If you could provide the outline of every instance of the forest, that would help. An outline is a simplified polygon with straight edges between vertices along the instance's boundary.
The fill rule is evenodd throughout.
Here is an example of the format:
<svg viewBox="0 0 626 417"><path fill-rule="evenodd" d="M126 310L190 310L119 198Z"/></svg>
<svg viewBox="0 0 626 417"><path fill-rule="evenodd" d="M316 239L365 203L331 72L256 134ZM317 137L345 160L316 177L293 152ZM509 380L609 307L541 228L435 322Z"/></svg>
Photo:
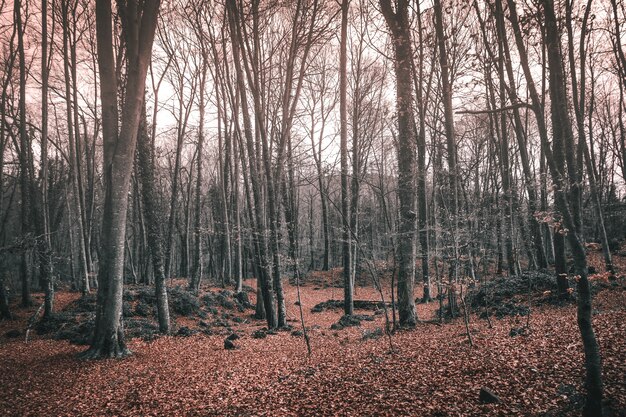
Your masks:
<svg viewBox="0 0 626 417"><path fill-rule="evenodd" d="M0 0L0 416L288 415L563 416L626 416L626 2L619 0Z"/></svg>

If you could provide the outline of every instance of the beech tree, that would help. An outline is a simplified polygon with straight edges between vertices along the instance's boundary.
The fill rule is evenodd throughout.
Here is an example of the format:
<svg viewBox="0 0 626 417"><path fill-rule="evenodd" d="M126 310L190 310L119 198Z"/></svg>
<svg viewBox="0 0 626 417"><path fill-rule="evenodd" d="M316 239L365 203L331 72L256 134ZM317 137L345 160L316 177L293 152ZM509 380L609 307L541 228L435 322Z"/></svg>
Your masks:
<svg viewBox="0 0 626 417"><path fill-rule="evenodd" d="M398 1L394 10L390 0L380 0L381 10L389 28L393 46L396 81L396 105L398 129L397 147L398 163L398 196L400 203L397 245L398 267L398 285L397 290L398 296L399 322L401 326L413 327L417 319L413 294L415 270L415 221L416 217L415 208L415 146L416 142L413 122L414 118L412 90L412 72L411 61L413 56L409 26L408 1L402 0Z"/></svg>
<svg viewBox="0 0 626 417"><path fill-rule="evenodd" d="M341 207L342 229L343 272L344 288L344 312L347 316L353 314L354 309L353 300L354 285L351 271L352 265L352 241L350 225L350 207L348 177L348 155L347 142L348 144L347 119L347 42L348 14L349 0L343 0L341 4L341 35L340 66L339 70L340 76L339 90L340 92L340 143L341 165Z"/></svg>
<svg viewBox="0 0 626 417"><path fill-rule="evenodd" d="M110 0L98 0L96 4L98 59L101 92L104 146L104 175L106 191L104 206L102 238L103 252L98 279L98 291L94 337L89 349L82 354L82 358L123 357L130 353L125 342L122 320L123 270L128 194L144 97L145 84L159 12L159 0L148 0L141 4L131 1L125 4L118 4L118 12L122 16L126 53L126 79L123 86L124 98L121 114L119 113L117 96L119 81L115 72L113 32L111 4ZM121 122L118 126L118 117Z"/></svg>
<svg viewBox="0 0 626 417"><path fill-rule="evenodd" d="M602 404L603 392L600 351L592 323L592 300L588 275L587 257L581 236L581 216L578 191L579 184L578 179L579 172L575 156L576 148L583 145L574 143L571 121L567 112L567 99L565 88L563 62L560 45L560 36L554 6L552 0L543 0L542 4L546 25L546 36L548 63L550 74L549 82L551 102L551 115L553 131L552 155L548 157L551 173L556 186L556 202L567 229L567 239L573 254L578 294L577 307L577 320L585 352L586 384L587 394L584 412L586 416L602 416ZM569 179L569 187L573 187L576 191L567 195L566 191L568 186L567 179ZM544 142L543 146L547 149L550 145Z"/></svg>
<svg viewBox="0 0 626 417"><path fill-rule="evenodd" d="M459 248L458 222L459 190L458 182L459 178L457 158L457 149L454 126L454 116L452 106L452 88L448 53L446 49L446 39L444 35L443 8L440 0L435 0L434 5L436 39L437 39L443 105L444 109L444 124L447 155L449 190L448 210L451 218L452 244L452 261L449 274L450 288L448 292L449 312L453 317L456 313L456 288L455 284L458 280L459 272L459 261L460 257Z"/></svg>

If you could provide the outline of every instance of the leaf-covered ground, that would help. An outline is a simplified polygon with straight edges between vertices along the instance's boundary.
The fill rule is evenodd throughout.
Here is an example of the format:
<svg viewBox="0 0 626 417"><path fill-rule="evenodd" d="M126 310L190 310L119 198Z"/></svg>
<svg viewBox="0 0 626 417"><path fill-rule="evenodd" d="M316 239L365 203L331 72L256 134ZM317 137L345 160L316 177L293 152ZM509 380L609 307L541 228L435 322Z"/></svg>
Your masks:
<svg viewBox="0 0 626 417"><path fill-rule="evenodd" d="M320 302L341 298L341 288L302 287L302 303L313 352L308 358L303 337L284 332L258 339L251 334L265 323L250 318L250 310L242 314L250 319L233 329L242 337L234 341L238 349L224 350L224 335L207 335L200 333L190 337L165 337L149 342L136 338L129 343L134 355L124 360L80 361L75 356L86 347L34 335L27 344L22 336L11 340L4 335L11 329L22 328L34 309L20 311L18 320L0 324L0 416L62 416L95 415L140 416L159 415L411 415L430 416L579 415L583 395L582 348L576 324L574 305L533 307L528 334L511 337L510 330L525 325L526 317L492 318L493 329L485 321L472 314L470 325L474 346L469 345L462 319L441 325L431 322L419 324L415 330L396 333L390 340L376 330L384 326L383 315L367 311L357 312L375 317L373 321L363 321L361 326L335 331L329 327L341 317L341 310L331 309L311 314L311 308ZM619 286L603 290L596 296L594 322L602 349L607 401L615 415L626 415L626 288L622 282ZM295 286L286 287L288 315L295 330L299 327ZM503 400L498 404L481 404L478 400L479 389L485 385ZM437 304L418 305L420 319L433 319ZM370 288L357 288L356 299L379 300L376 292ZM60 293L57 307L61 309L77 299L76 294ZM179 319L183 325L192 325L194 320Z"/></svg>

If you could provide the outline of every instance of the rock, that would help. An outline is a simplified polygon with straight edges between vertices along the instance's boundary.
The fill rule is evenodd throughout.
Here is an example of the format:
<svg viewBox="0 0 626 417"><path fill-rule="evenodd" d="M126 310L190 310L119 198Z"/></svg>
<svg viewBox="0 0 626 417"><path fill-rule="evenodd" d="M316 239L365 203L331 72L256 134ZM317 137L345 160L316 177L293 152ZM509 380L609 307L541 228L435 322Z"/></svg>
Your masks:
<svg viewBox="0 0 626 417"><path fill-rule="evenodd" d="M363 333L362 338L362 340L368 340L377 339L383 336L383 332L382 328L378 327L372 330L367 330Z"/></svg>
<svg viewBox="0 0 626 417"><path fill-rule="evenodd" d="M233 333L231 334L227 337L228 338L226 339L231 341L239 339L240 337L237 333Z"/></svg>
<svg viewBox="0 0 626 417"><path fill-rule="evenodd" d="M331 330L341 330L345 328L345 327L349 327L360 326L362 320L366 320L370 321L373 320L373 317L362 315L345 315L340 318L338 322L331 325Z"/></svg>
<svg viewBox="0 0 626 417"><path fill-rule="evenodd" d="M220 305L225 308L231 310L235 308L235 303L229 299L228 299L226 295L220 293L219 295L218 293L217 299Z"/></svg>
<svg viewBox="0 0 626 417"><path fill-rule="evenodd" d="M315 313L333 309L342 309L344 305L343 300L334 300L333 299L320 303L319 303L310 310ZM375 311L384 308L383 303L378 301L362 300L354 300L353 303L354 309L366 310L370 310ZM389 307L391 306L388 302L387 305Z"/></svg>
<svg viewBox="0 0 626 417"><path fill-rule="evenodd" d="M252 337L256 339L260 339L265 338L267 337L267 333L265 330L261 329L260 329L253 332Z"/></svg>
<svg viewBox="0 0 626 417"><path fill-rule="evenodd" d="M485 387L481 387L479 395L479 401L483 403L498 403L501 401L499 397L489 389Z"/></svg>
<svg viewBox="0 0 626 417"><path fill-rule="evenodd" d="M20 331L16 329L13 329L6 332L5 335L8 338L17 338L21 336L21 332Z"/></svg>
<svg viewBox="0 0 626 417"><path fill-rule="evenodd" d="M525 335L526 333L526 329L525 327L522 327L518 328L511 328L509 334L510 337L514 337L520 335Z"/></svg>
<svg viewBox="0 0 626 417"><path fill-rule="evenodd" d="M498 319L507 316L525 316L529 313L528 307L518 300L527 300L529 285L534 293L541 293L545 295L537 300L542 303L552 303L557 301L557 293L556 282L553 275L537 271L532 272L526 272L520 275L495 278L469 291L467 295L471 305L476 311L480 311L482 317L495 315ZM553 296L548 297L551 293Z"/></svg>
<svg viewBox="0 0 626 417"><path fill-rule="evenodd" d="M233 350L237 348L237 347L232 341L227 338L227 339L224 340L224 349L229 350Z"/></svg>
<svg viewBox="0 0 626 417"><path fill-rule="evenodd" d="M568 384L561 383L557 388L557 392L559 395L563 395L568 397L576 393L576 389L575 386Z"/></svg>
<svg viewBox="0 0 626 417"><path fill-rule="evenodd" d="M243 292L236 293L234 297L242 306L246 308L250 308L253 307L250 301L247 293L242 291Z"/></svg>
<svg viewBox="0 0 626 417"><path fill-rule="evenodd" d="M186 326L182 326L184 327L180 327L176 334L178 336L185 337L189 337L197 333L197 331L193 330Z"/></svg>

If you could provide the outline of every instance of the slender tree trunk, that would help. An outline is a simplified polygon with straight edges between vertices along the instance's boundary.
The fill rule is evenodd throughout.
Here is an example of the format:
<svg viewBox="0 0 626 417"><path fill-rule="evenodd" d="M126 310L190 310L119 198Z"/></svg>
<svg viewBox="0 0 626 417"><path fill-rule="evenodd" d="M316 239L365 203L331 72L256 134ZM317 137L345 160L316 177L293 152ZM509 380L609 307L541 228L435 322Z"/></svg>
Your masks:
<svg viewBox="0 0 626 417"><path fill-rule="evenodd" d="M592 299L587 272L588 267L584 245L579 232L581 228L580 220L581 216L577 192L579 188L578 179L577 164L574 157L575 147L571 124L567 110L567 96L564 89L565 85L559 30L552 0L541 0L544 11L550 80L550 91L553 132L553 156L548 158L556 188L556 202L567 229L567 239L573 254L578 293L577 307L577 320L585 353L586 383L587 397L583 412L585 416L602 416L603 387L600 350L592 324ZM568 166L569 187L576 187L571 195L572 200L568 201L564 189L566 185L564 166L566 162ZM546 149L550 145L545 143Z"/></svg>
<svg viewBox="0 0 626 417"><path fill-rule="evenodd" d="M73 113L74 143L75 147L74 158L76 181L77 196L76 197L77 207L80 217L80 223L79 223L85 256L85 267L88 277L91 271L91 265L90 240L89 231L87 227L87 218L85 205L82 162L84 152L80 132L79 115L77 77L77 55L76 51L77 39L76 5L73 11L69 12L72 16L71 33L68 33L68 43L71 63L70 67L71 81L71 98L73 105Z"/></svg>
<svg viewBox="0 0 626 417"><path fill-rule="evenodd" d="M507 0L508 8L516 44L519 54L521 67L522 67L527 85L528 92L531 99L533 113L535 114L539 134L541 142L542 153L546 156L545 160L550 166L558 162L550 160L551 151L547 148L549 142L548 135L548 131L544 115L542 102L539 97L531 72L525 43L523 38L516 11L516 5L514 0ZM555 270L558 287L561 295L565 295L569 286L563 274L566 274L565 246L558 240L563 236L559 236L555 233L553 237L553 241L555 264ZM552 173L553 169L550 168L552 175L562 175L563 169L557 163L557 173Z"/></svg>
<svg viewBox="0 0 626 417"><path fill-rule="evenodd" d="M238 154L238 141L234 140L234 136L232 133L226 140L232 142L232 151L229 156L234 169L234 175L232 176L233 188L232 203L235 225L234 223L235 251L234 265L236 280L236 287L235 289L238 293L243 291L243 282L244 278L243 269L242 239L241 232L241 219L239 197L239 163L236 157Z"/></svg>
<svg viewBox="0 0 626 417"><path fill-rule="evenodd" d="M417 8L418 32L418 65L415 69L415 64L413 60L413 74L414 86L416 93L416 103L418 107L419 126L417 129L417 187L418 209L418 229L421 253L421 263L423 286L423 296L421 302L426 303L432 301L431 295L430 268L428 225L428 205L426 185L426 134L425 111L428 95L424 97L422 84L424 81L423 66L424 54L424 47L422 25L422 21L419 2L415 4Z"/></svg>
<svg viewBox="0 0 626 417"><path fill-rule="evenodd" d="M48 192L48 102L48 82L49 78L47 16L48 16L47 5L47 0L42 0L41 5L42 21L42 41L41 48L42 52L41 61L41 81L42 85L41 92L42 96L41 113L41 158L40 199L39 215L41 216L40 224L43 226L41 231L44 235L39 237L38 241L38 245L40 260L40 269L41 279L44 285L45 300L44 303L44 318L50 317L53 311L54 303L54 283L51 258L52 254L50 234ZM1 281L0 286L4 286Z"/></svg>
<svg viewBox="0 0 626 417"><path fill-rule="evenodd" d="M208 53L203 41L201 46L202 58L199 92L199 115L198 136L196 169L196 180L194 214L194 229L193 233L194 251L194 255L192 278L190 282L190 289L198 294L203 271L202 248L201 242L202 238L201 233L201 196L203 172L202 168L204 145L204 132L205 106L205 89L208 66Z"/></svg>
<svg viewBox="0 0 626 417"><path fill-rule="evenodd" d="M348 176L347 126L347 24L349 0L342 0L341 7L341 25L340 66L339 70L340 74L339 88L340 92L340 148L341 170L341 207L342 229L343 271L344 301L344 315L352 315L354 311L353 300L353 286L351 269L352 265L351 254L350 214Z"/></svg>
<svg viewBox="0 0 626 417"><path fill-rule="evenodd" d="M161 223L157 203L158 199L156 195L154 166L151 156L151 141L147 131L146 118L144 109L142 116L138 134L138 149L137 153L141 185L141 195L143 202L143 209L146 222L146 229L154 273L155 291L157 306L157 315L160 332L166 334L170 332L170 317L163 258L163 249Z"/></svg>
<svg viewBox="0 0 626 417"><path fill-rule="evenodd" d="M4 273L0 275L0 319L7 319L9 320L13 318L13 315L11 314L9 302L8 293L6 286Z"/></svg>
<svg viewBox="0 0 626 417"><path fill-rule="evenodd" d="M522 120L518 108L513 109L515 131L522 168L528 196L530 233L535 249L534 254L536 257L538 267L543 269L547 268L547 264L541 230L541 226L534 214L539 209L539 204L534 184L534 177L531 170L527 147L528 145L523 128ZM513 69L512 67L510 51L504 23L504 15L501 0L496 0L496 15L498 31L499 45L501 45L508 81L508 85L507 89L512 103L514 104L519 102Z"/></svg>
<svg viewBox="0 0 626 417"><path fill-rule="evenodd" d="M70 57L71 42L70 35L71 26L70 28L69 18L72 13L70 9L68 0L64 0L61 4L63 17L63 61L65 84L65 92L66 118L68 130L69 152L69 173L70 179L72 204L75 209L75 216L77 232L79 237L77 249L78 250L79 276L83 296L90 292L89 273L86 253L88 249L85 246L83 216L80 199L78 178L81 174L77 169L76 161L77 157L76 142L77 144L74 113L77 109L73 111L72 94L72 77Z"/></svg>
<svg viewBox="0 0 626 417"><path fill-rule="evenodd" d="M585 133L586 87L586 58L585 41L587 34L587 24L591 10L592 0L587 0L583 19L581 23L582 27L579 45L580 63L580 89L578 85L576 72L573 39L572 16L571 4L567 1L566 6L566 23L568 35L568 47L570 67L570 74L575 114L577 124L578 140L579 148L583 156L589 182L591 198L596 212L606 270L612 274L615 273L612 262L611 254L605 226L603 213L596 180L596 175L587 145L587 140Z"/></svg>
<svg viewBox="0 0 626 417"><path fill-rule="evenodd" d="M328 271L330 268L330 234L328 210L327 196L328 192L324 179L324 174L322 166L322 145L327 117L325 110L324 100L320 100L321 114L321 125L316 149L315 137L314 133L316 124L316 117L312 111L311 118L311 147L313 157L317 171L317 176L320 198L320 202L322 218L322 235L324 248L322 266L322 271ZM326 75L323 68L321 76L326 78Z"/></svg>
<svg viewBox="0 0 626 417"><path fill-rule="evenodd" d="M18 44L19 84L19 121L19 154L20 172L21 214L21 222L22 232L24 239L28 239L28 235L31 231L30 219L31 217L31 192L29 170L29 157L30 143L27 130L26 109L26 69L24 39L24 31L21 13L21 4L20 0L15 0L13 5L14 9L14 21L16 25ZM32 301L30 293L30 276L28 256L28 252L25 248L21 253L20 270L22 288L22 306L26 307L31 305Z"/></svg>
<svg viewBox="0 0 626 417"><path fill-rule="evenodd" d="M454 118L452 106L452 87L450 77L450 71L445 41L443 17L442 5L440 0L434 0L435 28L438 47L438 54L441 71L441 77L444 112L444 127L446 139L448 171L448 176L450 191L449 211L452 223L453 257L452 262L453 264L450 269L450 281L456 283L458 277L459 257L458 248L459 244L458 239L458 216L459 196L456 142L454 130ZM456 295L455 286L451 286L448 296L450 315L456 315Z"/></svg>
<svg viewBox="0 0 626 417"><path fill-rule="evenodd" d="M174 168L172 172L172 181L167 229L167 233L165 242L166 246L165 255L165 271L166 277L172 276L172 254L174 242L173 243L174 230L177 214L176 206L179 186L179 174L181 162L181 156L184 138L184 134L180 125L178 131ZM183 103L182 100L179 104L182 112ZM182 123L182 117L179 118L179 123Z"/></svg>

